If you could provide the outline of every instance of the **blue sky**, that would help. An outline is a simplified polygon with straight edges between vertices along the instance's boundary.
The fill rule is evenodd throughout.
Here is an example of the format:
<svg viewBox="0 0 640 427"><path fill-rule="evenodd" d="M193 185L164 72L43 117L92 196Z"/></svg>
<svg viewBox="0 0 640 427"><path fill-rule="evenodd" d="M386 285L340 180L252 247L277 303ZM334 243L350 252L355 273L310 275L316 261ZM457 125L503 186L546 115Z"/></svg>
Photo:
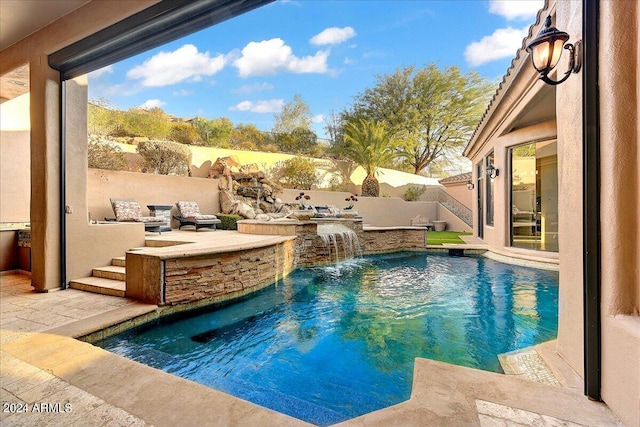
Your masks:
<svg viewBox="0 0 640 427"><path fill-rule="evenodd" d="M504 75L538 11L543 5L543 0L442 0L279 0L273 3L212 27L89 74L89 99L105 97L118 109L160 106L166 113L181 117L227 117L234 123L252 123L262 130L271 130L275 113L298 93L308 105L314 118L314 129L320 137L324 136L324 119L333 111L338 112L352 104L354 96L375 85L376 76L392 73L399 67L414 65L420 68L433 62L442 68L455 65L465 72L472 70L491 80L498 80Z"/></svg>

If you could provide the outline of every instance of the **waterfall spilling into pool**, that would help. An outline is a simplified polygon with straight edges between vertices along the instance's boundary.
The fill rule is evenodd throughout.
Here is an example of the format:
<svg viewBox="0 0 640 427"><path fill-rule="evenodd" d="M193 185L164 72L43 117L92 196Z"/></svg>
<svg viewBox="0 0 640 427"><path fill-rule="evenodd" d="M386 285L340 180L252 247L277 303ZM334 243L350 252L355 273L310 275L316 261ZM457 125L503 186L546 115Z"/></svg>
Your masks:
<svg viewBox="0 0 640 427"><path fill-rule="evenodd" d="M332 252L335 254L335 261L344 260L363 255L358 237L355 231L340 223L319 223L317 229L317 233L323 242L324 246L328 249L330 256ZM341 252L339 242L343 248Z"/></svg>

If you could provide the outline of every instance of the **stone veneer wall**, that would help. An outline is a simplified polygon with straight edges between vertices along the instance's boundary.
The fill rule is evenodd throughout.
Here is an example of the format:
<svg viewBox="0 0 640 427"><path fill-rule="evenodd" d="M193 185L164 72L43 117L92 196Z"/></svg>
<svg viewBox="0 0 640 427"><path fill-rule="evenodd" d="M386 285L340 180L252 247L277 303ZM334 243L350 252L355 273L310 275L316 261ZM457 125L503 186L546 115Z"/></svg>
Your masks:
<svg viewBox="0 0 640 427"><path fill-rule="evenodd" d="M226 301L248 294L276 282L296 268L330 263L343 256L344 249L339 246L337 255L335 248L326 245L317 233L318 222L304 221L285 224L273 224L241 221L238 228L269 235L268 230L282 232L282 227L286 228L284 235L296 235L295 239L291 238L282 242L261 247L220 253L213 253L163 258L147 254L132 252L127 253L127 269L132 273L127 275L127 296L162 306L172 306L197 302L201 305ZM363 230L362 221L340 221L357 233L363 253L377 253L426 248L425 230L418 228L376 228Z"/></svg>
<svg viewBox="0 0 640 427"><path fill-rule="evenodd" d="M414 249L421 249L426 248L426 229L396 228L398 229L374 229L366 230L359 236L364 253L370 254L375 253L383 253Z"/></svg>
<svg viewBox="0 0 640 427"><path fill-rule="evenodd" d="M197 300L209 299L224 296L230 297L247 290L254 291L274 283L294 269L293 242L289 241L277 245L247 250L205 256L171 259L165 261L165 304L177 304Z"/></svg>
<svg viewBox="0 0 640 427"><path fill-rule="evenodd" d="M250 234L285 235L296 235L294 264L301 267L325 264L333 262L341 255L335 253L335 248L326 246L322 239L317 234L318 223L322 223L322 220L281 223L277 222L249 221L238 221L238 232ZM426 231L422 228L398 227L373 227L365 230L361 220L341 220L340 224L352 229L358 236L363 253L381 253L426 248Z"/></svg>
<svg viewBox="0 0 640 427"><path fill-rule="evenodd" d="M254 292L275 282L288 274L295 268L294 259L294 239L267 246L230 252L162 259L146 255L139 255L134 252L127 254L127 268L132 267L133 274L127 276L127 296L158 305L174 305L194 302L213 303L222 302ZM134 274L141 270L144 274Z"/></svg>

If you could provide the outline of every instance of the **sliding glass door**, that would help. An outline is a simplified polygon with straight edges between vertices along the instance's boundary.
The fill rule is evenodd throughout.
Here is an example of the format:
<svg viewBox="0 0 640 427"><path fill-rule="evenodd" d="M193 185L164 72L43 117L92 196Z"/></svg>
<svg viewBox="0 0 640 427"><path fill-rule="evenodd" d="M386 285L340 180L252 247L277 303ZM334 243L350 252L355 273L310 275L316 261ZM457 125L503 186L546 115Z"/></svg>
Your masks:
<svg viewBox="0 0 640 427"><path fill-rule="evenodd" d="M557 141L547 141L516 146L510 149L511 165L511 246L529 249L554 252L558 252L558 180L557 157Z"/></svg>

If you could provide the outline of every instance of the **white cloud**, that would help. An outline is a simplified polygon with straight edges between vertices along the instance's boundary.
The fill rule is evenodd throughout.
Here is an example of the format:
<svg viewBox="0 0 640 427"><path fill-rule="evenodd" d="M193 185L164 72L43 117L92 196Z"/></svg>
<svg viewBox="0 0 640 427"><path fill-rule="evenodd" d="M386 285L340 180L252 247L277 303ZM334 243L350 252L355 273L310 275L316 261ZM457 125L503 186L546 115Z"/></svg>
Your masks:
<svg viewBox="0 0 640 427"><path fill-rule="evenodd" d="M272 99L270 100L248 101L244 101L239 103L234 106L230 107L229 110L234 111L245 111L257 113L277 113L281 111L284 105L284 99Z"/></svg>
<svg viewBox="0 0 640 427"><path fill-rule="evenodd" d="M113 65L108 65L108 66L101 68L90 73L89 72L89 77L92 78L96 78L104 74L111 74L114 72L113 67Z"/></svg>
<svg viewBox="0 0 640 427"><path fill-rule="evenodd" d="M194 93L193 91L184 89L180 89L172 92L173 96L184 97L184 96L188 96Z"/></svg>
<svg viewBox="0 0 640 427"><path fill-rule="evenodd" d="M354 62L351 58L347 57L346 56L343 62L346 65L350 65L354 63Z"/></svg>
<svg viewBox="0 0 640 427"><path fill-rule="evenodd" d="M544 5L544 0L490 0L489 12L505 17L507 20L520 19L530 19L535 17L537 13Z"/></svg>
<svg viewBox="0 0 640 427"><path fill-rule="evenodd" d="M242 49L241 57L233 61L233 65L237 68L241 77L268 75L272 75L282 71L288 71L294 73L324 73L328 71L327 60L329 51L319 51L313 56L308 56L299 58L294 55L290 46L286 45L282 39L276 38L270 40L258 42L250 42Z"/></svg>
<svg viewBox="0 0 640 427"><path fill-rule="evenodd" d="M324 115L323 114L319 114L312 117L312 123L323 123L325 119Z"/></svg>
<svg viewBox="0 0 640 427"><path fill-rule="evenodd" d="M257 83L250 85L244 85L238 88L231 91L232 93L243 94L249 94L263 91L268 90L272 90L274 86L269 83L264 82L262 83Z"/></svg>
<svg viewBox="0 0 640 427"><path fill-rule="evenodd" d="M480 41L474 41L466 47L464 54L466 62L471 66L478 66L496 60L515 56L517 50L522 46L522 42L528 31L528 27L520 29L516 29L509 27L507 28L497 29L492 35L483 37Z"/></svg>
<svg viewBox="0 0 640 427"><path fill-rule="evenodd" d="M149 99L139 106L139 108L147 110L162 106L167 104L159 99Z"/></svg>
<svg viewBox="0 0 640 427"><path fill-rule="evenodd" d="M200 81L203 76L210 76L218 72L225 66L226 60L225 56L220 54L212 58L208 51L203 53L199 52L197 47L191 44L187 44L172 52L160 52L144 62L143 64L135 67L127 72L127 77L133 79L142 79L142 85L148 87L159 87L174 84L185 81Z"/></svg>
<svg viewBox="0 0 640 427"><path fill-rule="evenodd" d="M332 27L324 30L310 39L310 43L314 45L332 45L339 44L356 36L355 30L351 27L337 28L339 27Z"/></svg>

